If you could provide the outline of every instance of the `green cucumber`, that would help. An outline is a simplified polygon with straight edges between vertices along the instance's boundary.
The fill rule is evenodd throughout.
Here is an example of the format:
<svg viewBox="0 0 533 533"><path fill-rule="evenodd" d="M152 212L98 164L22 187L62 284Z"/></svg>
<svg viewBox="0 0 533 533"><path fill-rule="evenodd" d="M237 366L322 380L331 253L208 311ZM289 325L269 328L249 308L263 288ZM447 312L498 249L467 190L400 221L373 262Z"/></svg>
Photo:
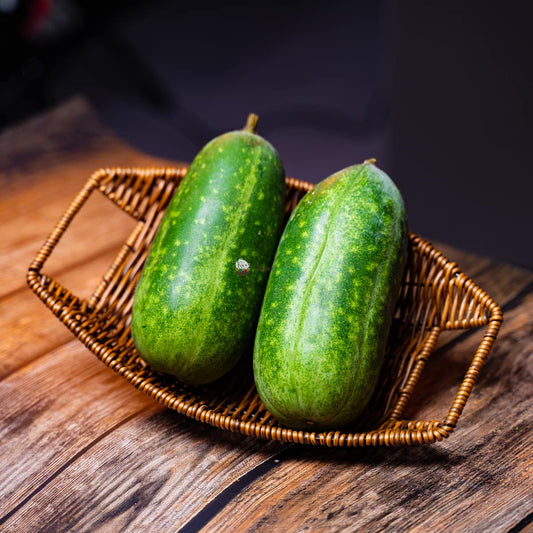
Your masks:
<svg viewBox="0 0 533 533"><path fill-rule="evenodd" d="M268 410L283 424L295 429L322 430L340 427L354 420L366 406L376 385L406 262L408 235L404 203L398 190L389 177L370 161L360 165L351 166L327 178L303 198L291 215L280 241L265 294L257 329L254 351L254 377L259 395Z"/></svg>
<svg viewBox="0 0 533 533"><path fill-rule="evenodd" d="M154 369L177 376L181 381L192 384L204 384L215 380L229 371L247 350L251 354L255 329L270 268L283 227L285 195L284 170L277 152L266 140L254 133L257 116L251 114L245 129L224 134L212 140L197 155L171 201L154 239L135 293L132 314L132 335L139 354Z"/></svg>

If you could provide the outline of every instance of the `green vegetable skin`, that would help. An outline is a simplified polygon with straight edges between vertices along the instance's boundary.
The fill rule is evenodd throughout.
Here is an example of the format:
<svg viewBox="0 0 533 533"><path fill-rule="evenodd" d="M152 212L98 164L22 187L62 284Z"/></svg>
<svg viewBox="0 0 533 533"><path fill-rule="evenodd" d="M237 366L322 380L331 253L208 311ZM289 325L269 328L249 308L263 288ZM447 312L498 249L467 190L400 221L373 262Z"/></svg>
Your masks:
<svg viewBox="0 0 533 533"><path fill-rule="evenodd" d="M269 270L283 226L285 191L283 166L275 149L266 141L254 133L257 117L251 114L245 130L229 132L214 139L203 148L194 160L165 213L154 240L135 293L132 315L132 335L139 354L156 370L175 375L184 382L198 384L211 382L229 371L247 350L251 352L255 330ZM243 258L250 266L246 273L237 271L236 262Z"/></svg>
<svg viewBox="0 0 533 533"><path fill-rule="evenodd" d="M293 212L280 241L267 287L256 334L254 353L254 374L258 392L267 409L282 423L294 429L322 430L340 427L354 420L366 406L376 385L406 260L408 236L405 209L400 193L388 176L370 162L347 168L329 177L304 197Z"/></svg>

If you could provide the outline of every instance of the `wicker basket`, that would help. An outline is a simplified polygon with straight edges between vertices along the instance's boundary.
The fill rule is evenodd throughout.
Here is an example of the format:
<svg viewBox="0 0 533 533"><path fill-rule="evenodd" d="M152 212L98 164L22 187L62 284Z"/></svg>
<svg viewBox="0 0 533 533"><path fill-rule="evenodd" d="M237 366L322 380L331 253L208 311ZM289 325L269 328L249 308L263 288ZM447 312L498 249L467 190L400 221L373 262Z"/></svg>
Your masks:
<svg viewBox="0 0 533 533"><path fill-rule="evenodd" d="M27 279L30 287L65 325L105 364L134 386L166 406L196 420L227 430L265 439L315 445L350 446L408 445L430 443L448 437L453 430L499 330L503 314L496 303L427 242L414 235L410 235L409 259L378 387L367 409L354 425L341 431L319 432L296 431L279 425L262 404L255 389L248 358L220 382L198 387L188 386L166 375L153 371L137 354L130 333L130 319L134 290L153 237L169 201L188 168L184 167L161 169L101 169L94 173L71 204L29 267ZM89 300L80 299L42 272L42 267L72 220L95 189L99 190L138 222ZM488 327L444 420L402 420L402 414L430 354L442 330L474 328L481 326ZM298 202L314 185L287 177L287 214L291 212Z"/></svg>

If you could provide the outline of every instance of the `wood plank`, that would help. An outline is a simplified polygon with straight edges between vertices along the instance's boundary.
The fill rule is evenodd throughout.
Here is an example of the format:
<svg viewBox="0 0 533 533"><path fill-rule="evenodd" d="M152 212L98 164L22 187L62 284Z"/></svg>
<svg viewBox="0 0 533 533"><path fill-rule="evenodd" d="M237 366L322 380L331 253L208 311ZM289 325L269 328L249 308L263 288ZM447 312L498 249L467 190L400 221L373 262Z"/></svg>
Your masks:
<svg viewBox="0 0 533 533"><path fill-rule="evenodd" d="M271 444L264 446L234 434L223 434L214 439L213 430L206 427L192 428L192 422L165 411L149 410L122 424L77 457L63 470L46 484L35 496L5 522L5 528L15 530L22 527L32 530L39 528L50 531L151 531L154 527L159 531L177 531L226 486L269 456L275 446Z"/></svg>
<svg viewBox="0 0 533 533"><path fill-rule="evenodd" d="M97 525L119 530L157 518L158 528L176 527L185 522L229 483L270 456L284 445L273 443L265 443L199 424L160 406L147 396L137 391L103 365L77 342L73 341L43 357L0 382L0 394L3 399L3 420L0 435L0 454L5 459L0 478L0 484L3 488L0 500L0 521L7 530L32 530L44 528L49 531L91 529Z"/></svg>
<svg viewBox="0 0 533 533"><path fill-rule="evenodd" d="M3 491L0 497L0 508L3 514L26 497L55 471L63 466L71 457L122 420L152 404L149 398L130 387L118 383L119 378L109 371L77 341L73 340L21 369L0 382L0 391L3 401L3 419L0 431L0 446L2 457L8 459L1 473Z"/></svg>
<svg viewBox="0 0 533 533"><path fill-rule="evenodd" d="M423 532L431 530L482 532L507 531L530 513L533 484L531 449L533 442L531 416L533 400L527 389L531 380L533 349L533 293L529 293L522 304L509 311L501 336L466 407L456 432L449 439L428 447L340 450L294 448L280 459L278 467L248 486L205 526L204 531L230 530L269 531L281 529L285 531L319 530L404 531ZM440 356L445 364L465 363L475 348L477 340L469 336L464 342ZM442 391L434 386L434 397L420 401L419 413L432 413ZM432 368L436 376L443 376L442 368ZM442 389L459 385L445 382Z"/></svg>

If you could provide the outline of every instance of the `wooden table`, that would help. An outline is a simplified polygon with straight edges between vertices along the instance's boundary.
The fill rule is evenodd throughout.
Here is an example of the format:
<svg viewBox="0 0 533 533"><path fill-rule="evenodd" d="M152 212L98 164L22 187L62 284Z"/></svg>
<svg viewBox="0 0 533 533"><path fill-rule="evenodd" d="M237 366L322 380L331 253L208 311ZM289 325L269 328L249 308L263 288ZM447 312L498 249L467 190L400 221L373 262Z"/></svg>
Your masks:
<svg viewBox="0 0 533 533"><path fill-rule="evenodd" d="M104 129L84 101L79 98L0 136L0 228L0 312L2 332L0 339L0 529L7 531L315 531L522 531L532 522L533 484L531 473L531 359L533 348L533 273L436 243L449 259L453 260L503 307L505 318L501 333L455 431L448 439L434 445L396 448L328 449L261 441L206 426L162 407L109 370L72 335L26 286L25 276L28 265L64 210L93 170L103 166L169 165L128 147ZM108 201L90 200L47 264L47 271L76 293L88 297L131 228L131 220ZM427 365L410 410L433 409L438 416L446 410L481 337L481 332L471 331L446 335Z"/></svg>

